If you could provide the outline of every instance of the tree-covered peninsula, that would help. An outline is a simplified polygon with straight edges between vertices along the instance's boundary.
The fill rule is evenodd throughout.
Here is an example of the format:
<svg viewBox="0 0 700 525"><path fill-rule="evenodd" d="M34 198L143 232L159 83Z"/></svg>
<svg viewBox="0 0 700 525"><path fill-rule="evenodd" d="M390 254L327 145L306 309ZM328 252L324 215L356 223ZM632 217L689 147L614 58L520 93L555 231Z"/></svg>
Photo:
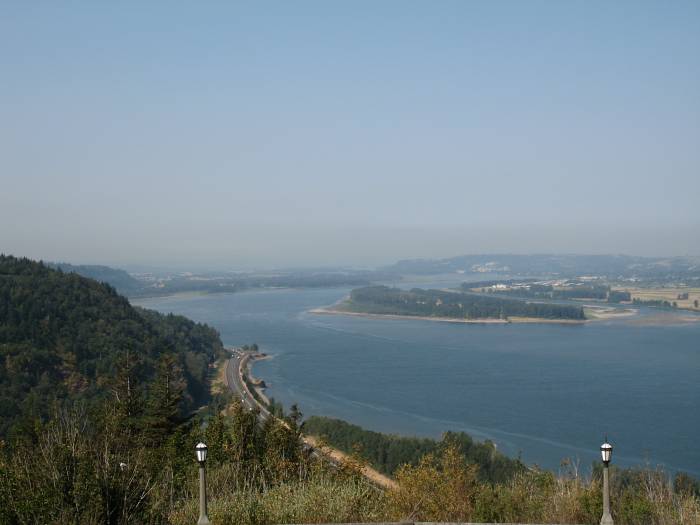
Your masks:
<svg viewBox="0 0 700 525"><path fill-rule="evenodd" d="M410 316L464 320L501 319L505 321L514 318L527 318L547 320L580 321L585 319L583 310L580 306L534 302L455 291L413 289L409 291L385 286L369 286L352 290L349 299L335 308L340 311L373 314Z"/></svg>

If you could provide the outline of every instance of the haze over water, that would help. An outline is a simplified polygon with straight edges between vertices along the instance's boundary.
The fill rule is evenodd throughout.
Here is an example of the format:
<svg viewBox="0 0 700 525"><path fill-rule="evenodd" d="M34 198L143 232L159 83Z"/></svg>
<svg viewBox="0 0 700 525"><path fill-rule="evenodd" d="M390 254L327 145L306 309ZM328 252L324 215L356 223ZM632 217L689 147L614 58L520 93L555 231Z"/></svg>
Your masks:
<svg viewBox="0 0 700 525"><path fill-rule="evenodd" d="M492 439L503 452L555 470L565 456L579 461L584 472L598 456L597 448L606 432L615 446L615 463L620 465L663 464L670 470L681 470L700 476L700 451L695 442L700 432L699 403L700 397L698 341L700 337L700 323L668 326L634 326L618 321L592 323L582 326L540 324L466 325L413 320L382 320L341 316L321 316L307 313L308 309L335 302L348 293L348 289L288 290L144 299L137 304L160 311L181 314L217 327L226 346L256 342L274 359L257 363L254 372L269 384L268 394L285 404L298 403L306 416L315 414L336 417L382 432L437 437L445 430L463 430L480 439Z"/></svg>

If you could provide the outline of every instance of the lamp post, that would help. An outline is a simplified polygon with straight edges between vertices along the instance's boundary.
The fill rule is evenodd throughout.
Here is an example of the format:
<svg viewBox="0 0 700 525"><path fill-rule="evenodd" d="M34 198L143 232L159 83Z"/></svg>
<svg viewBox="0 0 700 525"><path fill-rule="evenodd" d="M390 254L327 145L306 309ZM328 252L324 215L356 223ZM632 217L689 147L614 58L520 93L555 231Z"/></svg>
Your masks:
<svg viewBox="0 0 700 525"><path fill-rule="evenodd" d="M211 525L207 515L206 487L205 468L205 463L207 455L207 446L201 442L195 446L197 460L199 463L200 499L200 514L196 525Z"/></svg>
<svg viewBox="0 0 700 525"><path fill-rule="evenodd" d="M613 448L612 445L607 442L607 435L605 441L600 448L601 454L604 467L603 472L603 514L599 525L614 525L612 517L610 513L609 482L609 465L611 458Z"/></svg>

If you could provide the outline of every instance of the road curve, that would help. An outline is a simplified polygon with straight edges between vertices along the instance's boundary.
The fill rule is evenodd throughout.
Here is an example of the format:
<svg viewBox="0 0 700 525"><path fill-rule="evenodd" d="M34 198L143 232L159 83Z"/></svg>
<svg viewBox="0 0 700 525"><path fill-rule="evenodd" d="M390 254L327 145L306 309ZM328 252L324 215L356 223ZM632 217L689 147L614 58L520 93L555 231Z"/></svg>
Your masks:
<svg viewBox="0 0 700 525"><path fill-rule="evenodd" d="M246 384L243 377L248 362L253 354L245 353L234 350L231 357L226 364L226 380L228 385L232 392L240 396L243 406L251 410L257 408L260 412L260 417L263 419L269 418L270 414L267 409L256 400Z"/></svg>
<svg viewBox="0 0 700 525"><path fill-rule="evenodd" d="M243 377L248 362L255 354L233 350L231 358L227 361L225 375L227 383L232 392L240 396L243 406L251 410L258 409L260 419L264 420L272 416L268 410L254 398ZM342 452L327 446L318 448L315 438L302 436L303 443L311 449L314 455L322 455L333 464L338 464L347 460L347 456ZM385 489L394 489L398 487L394 480L380 473L368 465L361 467L362 474L373 484Z"/></svg>

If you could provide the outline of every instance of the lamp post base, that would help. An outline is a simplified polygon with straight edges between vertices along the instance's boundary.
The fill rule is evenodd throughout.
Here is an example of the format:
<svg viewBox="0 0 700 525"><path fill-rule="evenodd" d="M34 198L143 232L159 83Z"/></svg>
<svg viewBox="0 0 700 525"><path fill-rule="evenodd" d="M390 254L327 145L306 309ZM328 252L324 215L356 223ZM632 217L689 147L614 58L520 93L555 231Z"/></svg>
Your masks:
<svg viewBox="0 0 700 525"><path fill-rule="evenodd" d="M206 487L205 469L202 461L199 468L200 488L200 516L197 522L197 525L211 525L207 515Z"/></svg>
<svg viewBox="0 0 700 525"><path fill-rule="evenodd" d="M601 518L600 525L614 525L614 523L610 513L609 483L609 473L608 462L604 462L603 475L603 513Z"/></svg>

